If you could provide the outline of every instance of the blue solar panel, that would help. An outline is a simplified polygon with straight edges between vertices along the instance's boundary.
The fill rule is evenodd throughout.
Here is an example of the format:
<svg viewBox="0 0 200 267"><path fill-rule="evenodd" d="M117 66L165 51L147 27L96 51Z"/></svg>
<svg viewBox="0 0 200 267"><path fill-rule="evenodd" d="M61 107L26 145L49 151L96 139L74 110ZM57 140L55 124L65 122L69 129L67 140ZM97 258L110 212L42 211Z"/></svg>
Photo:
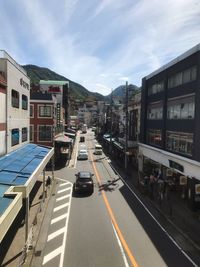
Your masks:
<svg viewBox="0 0 200 267"><path fill-rule="evenodd" d="M24 181L24 184L26 181L40 164L45 156L48 154L51 149L49 148L42 147L34 144L28 144L16 150L5 156L0 159L0 184L14 184L20 180L15 180L19 177L24 177L20 181L20 183Z"/></svg>
<svg viewBox="0 0 200 267"><path fill-rule="evenodd" d="M13 200L12 198L1 198L0 196L0 215L2 215L7 208L11 203Z"/></svg>
<svg viewBox="0 0 200 267"><path fill-rule="evenodd" d="M0 185L0 197L3 197L4 193L7 191L10 186L8 185Z"/></svg>

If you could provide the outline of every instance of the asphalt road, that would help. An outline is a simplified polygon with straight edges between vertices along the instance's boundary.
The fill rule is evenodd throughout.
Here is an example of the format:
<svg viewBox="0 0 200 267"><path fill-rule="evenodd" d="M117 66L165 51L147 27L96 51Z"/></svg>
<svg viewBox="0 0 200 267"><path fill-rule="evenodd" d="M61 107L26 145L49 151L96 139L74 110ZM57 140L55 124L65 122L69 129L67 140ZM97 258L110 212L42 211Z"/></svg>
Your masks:
<svg viewBox="0 0 200 267"><path fill-rule="evenodd" d="M93 155L94 149L95 141L93 132L89 131L86 135L85 145L89 153L89 159L85 161L75 161L73 166L56 171L55 175L58 179L58 187L54 202L51 209L49 209L45 224L46 234L46 240L42 255L41 265L51 267L51 266L80 267L108 267L149 266L153 267L172 266L195 266L188 256L183 252L160 224L158 220L154 218L133 192L131 192L118 176L112 170L105 155ZM95 189L93 195L79 194L73 195L72 186L75 180L75 173L81 170L87 170L94 173ZM81 147L84 143L77 143L76 149Z"/></svg>

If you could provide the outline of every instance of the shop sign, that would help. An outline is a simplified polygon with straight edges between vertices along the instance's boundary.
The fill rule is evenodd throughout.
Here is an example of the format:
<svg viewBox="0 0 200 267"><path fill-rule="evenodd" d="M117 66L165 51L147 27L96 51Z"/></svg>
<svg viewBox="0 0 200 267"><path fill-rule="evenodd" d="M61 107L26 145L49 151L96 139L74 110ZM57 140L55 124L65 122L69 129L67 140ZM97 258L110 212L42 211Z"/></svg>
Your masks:
<svg viewBox="0 0 200 267"><path fill-rule="evenodd" d="M180 176L180 185L186 185L187 183L187 177L185 176Z"/></svg>
<svg viewBox="0 0 200 267"><path fill-rule="evenodd" d="M169 160L169 166L174 169L178 170L182 172L184 172L184 167L180 164L171 160Z"/></svg>
<svg viewBox="0 0 200 267"><path fill-rule="evenodd" d="M195 194L200 195L200 184L195 184Z"/></svg>
<svg viewBox="0 0 200 267"><path fill-rule="evenodd" d="M60 87L58 86L52 86L52 85L48 87L48 92L51 93L60 93L61 91Z"/></svg>
<svg viewBox="0 0 200 267"><path fill-rule="evenodd" d="M22 79L24 78L21 78L20 81L20 85L25 88L29 90L29 84Z"/></svg>

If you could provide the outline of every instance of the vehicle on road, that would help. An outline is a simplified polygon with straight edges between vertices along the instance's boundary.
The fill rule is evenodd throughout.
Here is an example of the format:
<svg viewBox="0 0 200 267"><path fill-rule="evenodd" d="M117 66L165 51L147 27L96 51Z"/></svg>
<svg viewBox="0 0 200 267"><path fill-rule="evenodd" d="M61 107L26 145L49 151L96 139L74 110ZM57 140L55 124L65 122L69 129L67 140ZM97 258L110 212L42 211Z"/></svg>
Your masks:
<svg viewBox="0 0 200 267"><path fill-rule="evenodd" d="M83 149L79 150L77 159L80 160L87 160L88 158L88 153L86 149Z"/></svg>
<svg viewBox="0 0 200 267"><path fill-rule="evenodd" d="M80 142L85 142L85 137L84 136L80 136Z"/></svg>
<svg viewBox="0 0 200 267"><path fill-rule="evenodd" d="M82 126L82 133L87 133L87 126L88 125L84 124Z"/></svg>
<svg viewBox="0 0 200 267"><path fill-rule="evenodd" d="M94 183L92 177L95 175L90 172L86 171L81 171L76 174L75 173L76 179L76 180L74 184L74 191L77 192L88 192L93 193L94 189Z"/></svg>
<svg viewBox="0 0 200 267"><path fill-rule="evenodd" d="M103 151L102 150L102 146L98 144L95 145L94 154L97 155L102 155Z"/></svg>

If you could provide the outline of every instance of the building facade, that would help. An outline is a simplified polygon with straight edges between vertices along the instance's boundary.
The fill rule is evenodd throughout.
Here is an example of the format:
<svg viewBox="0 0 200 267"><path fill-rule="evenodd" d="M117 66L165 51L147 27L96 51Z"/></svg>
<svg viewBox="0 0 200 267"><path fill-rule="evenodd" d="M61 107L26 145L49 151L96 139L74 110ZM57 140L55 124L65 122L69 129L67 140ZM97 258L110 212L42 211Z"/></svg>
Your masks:
<svg viewBox="0 0 200 267"><path fill-rule="evenodd" d="M2 49L0 52L0 102L1 106L0 123L0 156L4 155L20 147L25 144L29 143L29 109L30 87L30 80L27 75L26 71L12 58L4 51Z"/></svg>
<svg viewBox="0 0 200 267"><path fill-rule="evenodd" d="M139 167L140 171L144 171L145 167L145 163L151 161L154 170L162 174L163 179L169 180L175 187L184 186L186 191L184 195L188 200L191 207L200 206L200 137L200 107L199 103L200 99L200 44L194 47L174 60L147 76L143 78L142 82L141 123L139 154Z"/></svg>

